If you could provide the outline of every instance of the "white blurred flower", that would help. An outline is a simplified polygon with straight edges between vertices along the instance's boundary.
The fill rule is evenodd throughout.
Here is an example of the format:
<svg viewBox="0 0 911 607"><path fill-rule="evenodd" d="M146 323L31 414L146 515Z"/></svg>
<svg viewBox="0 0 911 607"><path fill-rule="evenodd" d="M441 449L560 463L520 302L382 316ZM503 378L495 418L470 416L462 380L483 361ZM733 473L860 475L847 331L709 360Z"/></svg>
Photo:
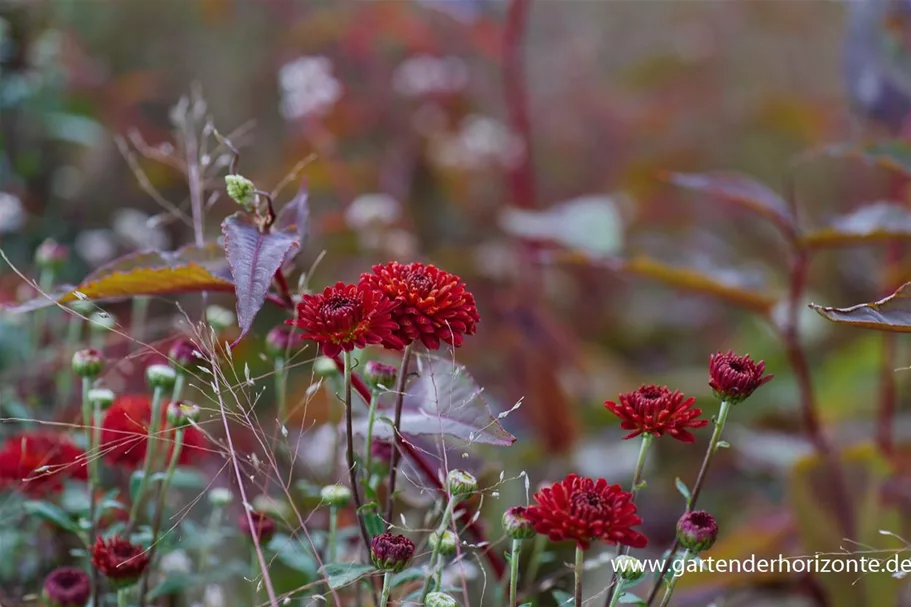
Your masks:
<svg viewBox="0 0 911 607"><path fill-rule="evenodd" d="M112 225L114 232L121 241L128 246L140 249L155 249L164 250L170 246L170 239L166 232L159 227L152 217L136 209L123 209L116 212Z"/></svg>
<svg viewBox="0 0 911 607"><path fill-rule="evenodd" d="M26 217L25 211L20 199L12 194L5 192L0 192L0 234L14 232L18 230L24 225Z"/></svg>
<svg viewBox="0 0 911 607"><path fill-rule="evenodd" d="M78 255L90 265L97 266L105 263L113 259L117 252L114 233L107 229L92 229L88 230L84 230L75 237L74 248Z"/></svg>
<svg viewBox="0 0 911 607"><path fill-rule="evenodd" d="M388 194L378 193L372 193L359 196L353 200L346 210L345 219L350 228L358 231L372 227L387 226L396 222L401 217L401 207L397 200Z"/></svg>
<svg viewBox="0 0 911 607"><path fill-rule="evenodd" d="M282 94L281 105L282 115L287 119L294 119L314 114L322 114L329 110L342 96L342 86L332 73L332 64L329 58L318 56L303 56L284 65L279 71L278 78Z"/></svg>
<svg viewBox="0 0 911 607"><path fill-rule="evenodd" d="M395 229L386 232L382 247L390 258L398 259L415 257L418 251L419 245L418 241L415 235L408 231L403 229Z"/></svg>
<svg viewBox="0 0 911 607"><path fill-rule="evenodd" d="M337 430L333 424L325 424L316 429L308 431L302 440L297 441L298 445L299 460L303 463L316 474L331 472L336 460Z"/></svg>
<svg viewBox="0 0 911 607"><path fill-rule="evenodd" d="M458 133L452 135L438 136L431 149L431 153L438 163L449 168L464 169L477 169L495 163L504 168L514 167L524 156L524 147L520 139L498 120L486 116L470 115L463 120Z"/></svg>
<svg viewBox="0 0 911 607"><path fill-rule="evenodd" d="M189 574L192 570L192 561L187 553L183 550L175 550L163 556L160 562L160 567L162 571L166 573L182 574Z"/></svg>
<svg viewBox="0 0 911 607"><path fill-rule="evenodd" d="M409 58L402 62L393 73L393 88L402 95L412 97L435 93L451 93L462 89L468 81L468 69L464 61L455 56L439 57L424 54Z"/></svg>
<svg viewBox="0 0 911 607"><path fill-rule="evenodd" d="M205 587L203 598L203 603L205 607L224 607L227 603L225 593L221 586L214 584L210 584Z"/></svg>
<svg viewBox="0 0 911 607"><path fill-rule="evenodd" d="M444 568L441 577L441 586L445 588L448 587L460 587L463 580L469 581L477 578L480 572L478 566L473 562L465 559L461 559Z"/></svg>

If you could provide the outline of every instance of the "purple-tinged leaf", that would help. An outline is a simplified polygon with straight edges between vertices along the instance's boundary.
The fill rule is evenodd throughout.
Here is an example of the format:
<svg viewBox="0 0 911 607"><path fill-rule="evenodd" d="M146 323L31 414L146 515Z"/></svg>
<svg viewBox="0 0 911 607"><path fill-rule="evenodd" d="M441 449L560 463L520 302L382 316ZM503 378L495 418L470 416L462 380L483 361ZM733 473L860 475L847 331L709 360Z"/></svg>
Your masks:
<svg viewBox="0 0 911 607"><path fill-rule="evenodd" d="M911 283L906 283L892 294L878 301L860 304L845 308L826 307L815 304L810 304L811 308L825 318L836 323L862 328L890 332L899 332L904 333L911 332Z"/></svg>
<svg viewBox="0 0 911 607"><path fill-rule="evenodd" d="M268 293L272 279L285 260L299 251L300 243L297 231L289 227L281 231L261 233L248 215L239 211L222 221L222 232L224 236L224 248L235 286L238 327L242 330L235 344L248 332L257 314L262 307Z"/></svg>
<svg viewBox="0 0 911 607"><path fill-rule="evenodd" d="M441 358L421 357L418 366L419 376L408 385L404 399L401 430L405 437L449 436L468 443L479 443L500 446L509 446L517 439L504 429L496 417L492 413L481 388L463 366ZM374 426L374 437L381 440L393 440L392 427L388 421L382 419ZM366 419L358 419L354 429L357 434L366 435Z"/></svg>
<svg viewBox="0 0 911 607"><path fill-rule="evenodd" d="M299 250L305 247L308 236L310 224L309 192L306 179L302 181L300 187L294 198L282 207L278 214L275 227L278 231L295 230L299 240ZM293 254L288 256L286 262L290 263L295 258Z"/></svg>
<svg viewBox="0 0 911 607"><path fill-rule="evenodd" d="M672 173L668 177L670 183L686 189L706 194L723 201L735 204L766 217L777 225L789 235L793 236L797 231L796 223L788 204L775 192L763 184L746 175L732 172L710 172L699 174Z"/></svg>
<svg viewBox="0 0 911 607"><path fill-rule="evenodd" d="M828 226L806 233L802 239L807 246L818 247L859 245L876 241L905 240L911 239L911 212L905 205L895 202L884 201L866 205L846 215L836 218Z"/></svg>

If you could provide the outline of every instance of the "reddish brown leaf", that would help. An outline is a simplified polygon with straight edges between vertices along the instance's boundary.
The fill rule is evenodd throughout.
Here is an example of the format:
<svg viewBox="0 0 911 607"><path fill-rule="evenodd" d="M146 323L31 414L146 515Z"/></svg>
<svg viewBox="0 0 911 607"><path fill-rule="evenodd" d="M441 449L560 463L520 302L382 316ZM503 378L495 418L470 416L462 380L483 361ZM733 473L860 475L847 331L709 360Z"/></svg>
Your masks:
<svg viewBox="0 0 911 607"><path fill-rule="evenodd" d="M310 228L310 215L308 186L306 180L302 180L300 187L294 198L290 201L279 211L275 227L279 231L283 232L287 230L296 232L300 244L299 249L304 249ZM286 260L289 264L293 259L295 254L290 254Z"/></svg>
<svg viewBox="0 0 911 607"><path fill-rule="evenodd" d="M898 139L891 139L858 144L841 144L828 147L821 153L836 156L857 158L876 165L911 176L911 143Z"/></svg>
<svg viewBox="0 0 911 607"><path fill-rule="evenodd" d="M862 328L892 332L911 332L911 283L906 283L892 294L880 300L869 303L864 303L845 308L826 307L815 304L810 304L811 308L828 320L841 324Z"/></svg>
<svg viewBox="0 0 911 607"><path fill-rule="evenodd" d="M709 172L711 173L694 174L672 173L668 178L671 183L680 187L709 195L722 201L735 204L766 217L788 234L793 236L797 231L797 226L788 204L775 192L763 184L746 175L730 172Z"/></svg>
<svg viewBox="0 0 911 607"><path fill-rule="evenodd" d="M911 211L900 203L884 201L864 206L851 213L835 219L829 226L807 233L801 240L810 247L848 246L880 241L911 239Z"/></svg>

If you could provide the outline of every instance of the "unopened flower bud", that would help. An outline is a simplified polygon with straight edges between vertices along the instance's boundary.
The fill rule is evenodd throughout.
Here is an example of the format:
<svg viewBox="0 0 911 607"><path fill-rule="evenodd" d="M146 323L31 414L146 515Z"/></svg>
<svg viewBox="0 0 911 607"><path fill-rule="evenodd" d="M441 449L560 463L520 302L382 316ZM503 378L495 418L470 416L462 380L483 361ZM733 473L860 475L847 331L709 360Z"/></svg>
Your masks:
<svg viewBox="0 0 911 607"><path fill-rule="evenodd" d="M364 375L365 382L373 389L381 387L388 389L392 389L395 385L397 374L397 368L380 362L371 360L366 363Z"/></svg>
<svg viewBox="0 0 911 607"><path fill-rule="evenodd" d="M72 361L72 370L79 376L87 378L95 378L100 374L104 367L104 360L100 352L95 349L86 349L75 352Z"/></svg>
<svg viewBox="0 0 911 607"><path fill-rule="evenodd" d="M478 488L477 480L474 476L463 470L453 470L448 473L447 482L450 494L455 497L466 497L474 493Z"/></svg>
<svg viewBox="0 0 911 607"><path fill-rule="evenodd" d="M352 496L352 492L348 487L341 485L330 485L322 488L320 492L321 500L330 506L337 507L343 507L350 503Z"/></svg>
<svg viewBox="0 0 911 607"><path fill-rule="evenodd" d="M189 374L199 366L200 358L196 355L197 351L196 345L191 341L187 339L178 339L170 348L168 356L172 366L177 373L184 375Z"/></svg>
<svg viewBox="0 0 911 607"><path fill-rule="evenodd" d="M77 299L68 304L70 308L79 314L83 316L89 316L95 309L95 305L91 302L87 300Z"/></svg>
<svg viewBox="0 0 911 607"><path fill-rule="evenodd" d="M222 508L229 506L233 501L233 494L230 489L222 487L216 487L209 490L208 495L209 502L213 507Z"/></svg>
<svg viewBox="0 0 911 607"><path fill-rule="evenodd" d="M255 192L256 188L254 183L245 177L238 175L225 175L226 190L228 194L234 201L242 206L248 211L252 210L254 205L256 196Z"/></svg>
<svg viewBox="0 0 911 607"><path fill-rule="evenodd" d="M718 352L710 356L709 368L710 378L709 384L717 398L733 405L745 400L758 388L772 379L773 375L764 375L765 369L765 361L754 362L749 355L737 356L731 350L724 354Z"/></svg>
<svg viewBox="0 0 911 607"><path fill-rule="evenodd" d="M51 239L47 239L36 249L35 256L35 263L39 268L49 270L56 270L65 264L69 257L69 248Z"/></svg>
<svg viewBox="0 0 911 607"><path fill-rule="evenodd" d="M502 524L505 532L510 539L522 540L529 539L535 536L536 534L533 524L526 516L527 507L521 506L515 506L506 510L502 518Z"/></svg>
<svg viewBox="0 0 911 607"><path fill-rule="evenodd" d="M371 560L377 568L385 571L400 572L407 566L415 551L415 544L407 537L386 532L375 536L371 542Z"/></svg>
<svg viewBox="0 0 911 607"><path fill-rule="evenodd" d="M302 343L301 332L288 325L277 325L267 333L265 345L267 352L271 357L284 357L289 353L293 353Z"/></svg>
<svg viewBox="0 0 911 607"><path fill-rule="evenodd" d="M112 314L102 311L97 311L88 316L89 324L92 331L100 333L111 330L116 326L116 320Z"/></svg>
<svg viewBox="0 0 911 607"><path fill-rule="evenodd" d="M113 403L116 397L114 392L112 390L103 388L96 388L88 391L87 396L88 402L102 410L108 409Z"/></svg>
<svg viewBox="0 0 911 607"><path fill-rule="evenodd" d="M457 600L450 595L442 592L432 592L427 595L424 603L426 607L459 607Z"/></svg>
<svg viewBox="0 0 911 607"><path fill-rule="evenodd" d="M43 604L49 607L83 607L88 604L91 594L91 581L88 573L81 569L70 567L61 567L51 572L45 579L42 592Z"/></svg>
<svg viewBox="0 0 911 607"><path fill-rule="evenodd" d="M679 519L677 526L677 537L681 545L694 554L698 554L707 550L713 546L717 538L718 526L713 516L706 511L690 511Z"/></svg>
<svg viewBox="0 0 911 607"><path fill-rule="evenodd" d="M241 532L249 538L257 537L261 544L267 544L273 535L276 529L276 522L268 515L262 511L249 511L249 520L246 512L241 514L238 520L238 525ZM252 528L250 523L252 520Z"/></svg>
<svg viewBox="0 0 911 607"><path fill-rule="evenodd" d="M441 535L436 532L432 533L429 537L429 544L432 549L439 550L440 554L447 556L455 553L458 545L458 538L452 531L446 530Z"/></svg>
<svg viewBox="0 0 911 607"><path fill-rule="evenodd" d="M167 390L173 388L176 381L177 374L170 366L163 364L152 364L146 368L146 379L150 387L155 388L159 388Z"/></svg>
<svg viewBox="0 0 911 607"><path fill-rule="evenodd" d="M326 378L334 377L338 375L339 371L335 361L327 357L318 357L313 364L313 372L318 376Z"/></svg>
<svg viewBox="0 0 911 607"><path fill-rule="evenodd" d="M619 555L613 559L613 569L621 579L629 581L635 581L641 579L645 574L644 566L639 559L628 555Z"/></svg>
<svg viewBox="0 0 911 607"><path fill-rule="evenodd" d="M235 313L228 309L217 305L211 305L206 310L206 318L210 326L217 332L221 332L235 325L236 321L236 317Z"/></svg>
<svg viewBox="0 0 911 607"><path fill-rule="evenodd" d="M200 407L192 403L184 401L173 402L168 405L167 412L167 420L169 425L174 428L179 428L187 426L198 421L201 413Z"/></svg>

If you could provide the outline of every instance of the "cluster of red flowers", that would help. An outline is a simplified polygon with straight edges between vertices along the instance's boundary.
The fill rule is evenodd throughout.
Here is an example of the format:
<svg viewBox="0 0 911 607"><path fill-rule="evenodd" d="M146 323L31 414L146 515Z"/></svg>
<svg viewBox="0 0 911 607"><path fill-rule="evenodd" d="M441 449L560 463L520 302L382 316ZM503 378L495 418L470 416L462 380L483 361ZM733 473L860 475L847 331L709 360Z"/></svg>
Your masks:
<svg viewBox="0 0 911 607"><path fill-rule="evenodd" d="M18 488L31 495L40 496L60 490L65 479L70 478L81 480L87 480L87 470L85 454L64 435L54 433L36 432L19 434L8 439L0 450L0 487L9 489Z"/></svg>
<svg viewBox="0 0 911 607"><path fill-rule="evenodd" d="M320 344L325 356L335 356L340 352L375 344L397 351L418 340L431 350L439 349L442 341L456 347L462 345L464 335L473 335L480 320L473 295L467 290L459 277L432 266L419 263L403 264L392 262L374 266L371 273L364 273L357 285L347 285L340 282L318 294L304 295L298 304L296 318L285 322L301 329L304 337Z"/></svg>
<svg viewBox="0 0 911 607"><path fill-rule="evenodd" d="M106 412L102 421L101 449L107 461L112 464L133 467L141 466L145 459L152 413L150 397L140 394L119 396ZM187 465L198 459L204 452L206 441L202 433L192 425L184 428L183 446L178 459L178 464ZM161 439L170 442L168 458L173 448L174 428L162 432ZM161 406L161 417L163 429L167 406Z"/></svg>

